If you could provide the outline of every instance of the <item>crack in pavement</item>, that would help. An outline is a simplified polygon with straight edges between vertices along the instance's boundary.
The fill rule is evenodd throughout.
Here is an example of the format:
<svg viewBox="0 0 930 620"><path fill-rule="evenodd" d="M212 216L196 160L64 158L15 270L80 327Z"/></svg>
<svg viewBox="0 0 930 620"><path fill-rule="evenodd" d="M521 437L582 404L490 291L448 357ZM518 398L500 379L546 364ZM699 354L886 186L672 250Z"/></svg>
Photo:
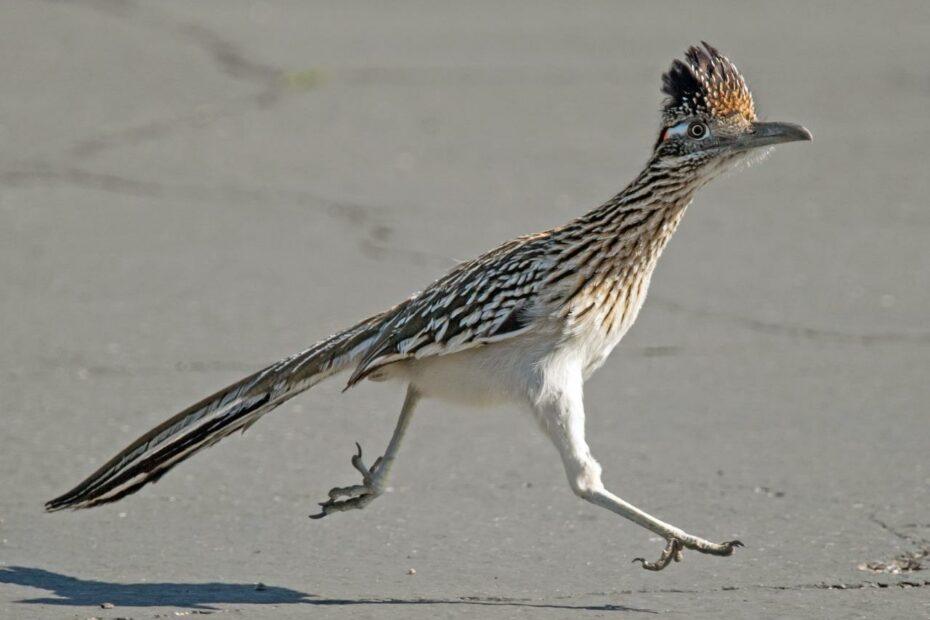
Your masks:
<svg viewBox="0 0 930 620"><path fill-rule="evenodd" d="M249 59L240 49L237 45L223 38L215 32L199 24L186 23L162 18L163 23L172 25L195 45L200 48L213 60L223 73L233 78L253 82L266 88L273 88L280 85L283 71L279 68L259 63Z"/></svg>
<svg viewBox="0 0 930 620"><path fill-rule="evenodd" d="M145 13L144 20L157 29L168 30L183 37L190 44L204 52L223 75L258 86L258 91L244 97L227 100L225 110L216 110L206 113L204 108L166 118L152 120L126 128L83 139L66 151L66 156L74 158L88 158L114 148L133 145L162 137L185 127L202 126L220 119L256 109L267 109L276 103L287 93L296 94L307 90L293 87L285 78L286 73L281 69L251 60L240 47L205 26L177 21L160 14L150 4L139 5L127 1L102 3L98 0L87 0L76 4L123 19Z"/></svg>
<svg viewBox="0 0 930 620"><path fill-rule="evenodd" d="M869 518L874 523L878 525L883 529L898 538L904 541L915 544L928 544L930 542L926 539L901 532L899 529L890 525L886 522L878 518L877 514L872 514ZM922 524L910 524L907 526L916 527L926 527Z"/></svg>
<svg viewBox="0 0 930 620"><path fill-rule="evenodd" d="M265 92L228 100L223 110L211 105L205 105L192 111L181 113L171 117L152 120L128 127L99 134L79 141L65 152L65 158L84 160L116 148L134 146L172 134L181 129L207 126L223 118L227 118L262 107L266 103Z"/></svg>
<svg viewBox="0 0 930 620"><path fill-rule="evenodd" d="M849 583L833 583L825 582L782 585L767 585L763 584L744 586L722 586L718 588L700 589L681 589L677 588L657 589L644 588L640 589L619 590L608 592L589 592L589 596L606 596L648 594L705 594L723 592L767 591L839 590L892 589L904 590L914 588L930 587L930 579L917 580L909 579L904 579L897 581L864 581Z"/></svg>
<svg viewBox="0 0 930 620"><path fill-rule="evenodd" d="M905 343L909 344L930 343L930 333L926 332L905 333L901 332L865 333L858 333L773 322L729 313L687 306L679 302L653 296L649 298L654 305L658 305L669 311L704 318L710 318L737 324L752 331L768 335L786 336L809 340L864 344Z"/></svg>
<svg viewBox="0 0 930 620"><path fill-rule="evenodd" d="M20 187L36 184L49 184L60 183L107 192L139 197L171 197L225 204L232 202L251 204L261 203L265 206L286 203L317 209L335 218L344 220L353 225L371 225L380 212L391 207L377 207L327 198L306 190L291 190L276 188L255 188L236 186L213 187L189 185L172 185L146 180L134 179L120 175L94 172L75 167L54 167L45 165L0 172L0 185Z"/></svg>
<svg viewBox="0 0 930 620"><path fill-rule="evenodd" d="M96 11L118 19L134 19L140 24L179 35L192 46L202 51L222 75L258 86L257 92L241 97L226 100L221 109L206 105L197 110L152 120L82 139L64 152L64 157L87 158L115 148L132 146L162 137L187 127L199 127L252 110L269 108L289 94L298 94L316 86L324 75L318 71L289 72L283 68L259 62L251 58L241 46L202 24L177 20L168 16L151 3L135 3L128 0L82 0L71 4ZM488 68L481 66L424 67L363 67L339 69L327 75L349 85L375 82L391 84L456 83L475 81L475 76L480 76L482 83L489 80ZM579 76L578 70L546 67L534 79L538 82L603 82L605 78L603 70ZM511 71L496 71L489 75L493 83L513 83L515 78L526 79L528 67L516 66ZM607 79L622 83L622 75Z"/></svg>

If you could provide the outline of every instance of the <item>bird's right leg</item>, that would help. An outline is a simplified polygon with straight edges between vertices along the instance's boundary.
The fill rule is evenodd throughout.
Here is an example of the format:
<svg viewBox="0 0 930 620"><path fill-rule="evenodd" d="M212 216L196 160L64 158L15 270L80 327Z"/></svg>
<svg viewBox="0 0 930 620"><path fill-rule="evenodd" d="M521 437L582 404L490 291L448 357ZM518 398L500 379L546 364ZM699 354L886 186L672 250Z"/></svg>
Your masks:
<svg viewBox="0 0 930 620"><path fill-rule="evenodd" d="M328 492L329 498L326 502L319 503L322 511L309 517L319 519L334 513L355 509L362 509L383 493L387 485L388 478L404 435L409 424L420 395L413 387L409 385L399 418L388 446L383 456L376 459L370 468L364 465L361 446L356 442L358 452L351 458L351 463L362 476L362 484L343 487L335 487Z"/></svg>
<svg viewBox="0 0 930 620"><path fill-rule="evenodd" d="M729 556L736 547L743 546L739 541L715 543L687 533L681 529L656 518L608 491L601 481L601 467L593 457L585 439L585 418L580 375L576 381L570 379L557 394L535 403L534 409L548 434L560 453L570 485L574 493L585 500L609 510L663 537L668 542L658 561L648 562L641 558L637 558L647 570L661 570L673 561L679 561L685 548L712 555Z"/></svg>

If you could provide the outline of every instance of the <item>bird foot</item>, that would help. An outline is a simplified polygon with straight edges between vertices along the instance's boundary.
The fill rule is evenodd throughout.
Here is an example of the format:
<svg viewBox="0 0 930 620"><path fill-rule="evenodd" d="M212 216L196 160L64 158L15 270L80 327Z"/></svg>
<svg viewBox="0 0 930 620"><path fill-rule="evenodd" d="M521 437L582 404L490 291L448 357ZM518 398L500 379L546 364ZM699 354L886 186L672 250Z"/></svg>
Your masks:
<svg viewBox="0 0 930 620"><path fill-rule="evenodd" d="M382 457L378 457L370 468L365 466L362 460L362 447L356 442L357 453L352 456L351 461L352 465L362 476L362 484L343 487L334 487L328 492L329 499L325 502L320 503L321 511L309 517L313 519L320 519L331 514L356 509L363 509L377 497L383 493L383 486L379 475ZM344 497L348 499L339 499Z"/></svg>
<svg viewBox="0 0 930 620"><path fill-rule="evenodd" d="M703 553L720 556L730 556L735 548L745 546L738 540L729 541L722 543L712 543L703 539L683 540L676 538L669 538L665 548L657 561L649 562L642 558L635 558L633 562L640 562L644 569L652 571L660 571L667 567L672 561L680 562L685 548L692 549Z"/></svg>
<svg viewBox="0 0 930 620"><path fill-rule="evenodd" d="M647 570L656 571L662 570L672 562L670 561L680 562L683 555L683 546L680 540L675 538L671 538L657 561L653 562L646 561L645 558L634 558L633 563L640 562L643 568Z"/></svg>

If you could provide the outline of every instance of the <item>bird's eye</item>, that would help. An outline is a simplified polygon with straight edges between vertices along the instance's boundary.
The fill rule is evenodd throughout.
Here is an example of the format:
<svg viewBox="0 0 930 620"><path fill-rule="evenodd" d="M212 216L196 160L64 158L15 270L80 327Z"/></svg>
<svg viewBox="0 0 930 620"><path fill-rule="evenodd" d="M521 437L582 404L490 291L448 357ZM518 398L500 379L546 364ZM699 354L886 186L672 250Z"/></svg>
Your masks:
<svg viewBox="0 0 930 620"><path fill-rule="evenodd" d="M688 137L695 139L701 139L707 135L708 128L704 122L696 121L691 123L688 127Z"/></svg>

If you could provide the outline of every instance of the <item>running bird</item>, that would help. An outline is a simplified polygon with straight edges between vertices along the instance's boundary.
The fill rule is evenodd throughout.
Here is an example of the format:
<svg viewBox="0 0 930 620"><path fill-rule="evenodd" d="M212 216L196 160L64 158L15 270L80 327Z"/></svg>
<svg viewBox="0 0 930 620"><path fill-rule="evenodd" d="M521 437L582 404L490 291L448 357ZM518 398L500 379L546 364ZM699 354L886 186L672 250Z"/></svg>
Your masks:
<svg viewBox="0 0 930 620"><path fill-rule="evenodd" d="M683 549L729 557L740 541L713 543L653 517L607 490L585 439L584 382L601 365L634 322L643 303L656 262L700 187L777 143L812 140L809 131L796 124L757 121L751 94L736 67L708 43L689 49L662 77L661 129L646 167L625 189L599 207L559 227L514 239L456 268L409 299L243 379L193 405L142 436L72 490L46 504L47 511L88 508L118 500L161 478L166 472L195 453L248 426L289 399L340 371L350 371L347 389L365 379L401 381L408 387L397 425L384 455L366 467L360 446L350 462L361 475L361 485L333 488L314 519L366 506L383 493L415 407L423 397L475 404L513 403L532 413L560 453L571 489L577 496L635 522L668 541L658 561L638 559L644 568L657 571L682 558Z"/></svg>

